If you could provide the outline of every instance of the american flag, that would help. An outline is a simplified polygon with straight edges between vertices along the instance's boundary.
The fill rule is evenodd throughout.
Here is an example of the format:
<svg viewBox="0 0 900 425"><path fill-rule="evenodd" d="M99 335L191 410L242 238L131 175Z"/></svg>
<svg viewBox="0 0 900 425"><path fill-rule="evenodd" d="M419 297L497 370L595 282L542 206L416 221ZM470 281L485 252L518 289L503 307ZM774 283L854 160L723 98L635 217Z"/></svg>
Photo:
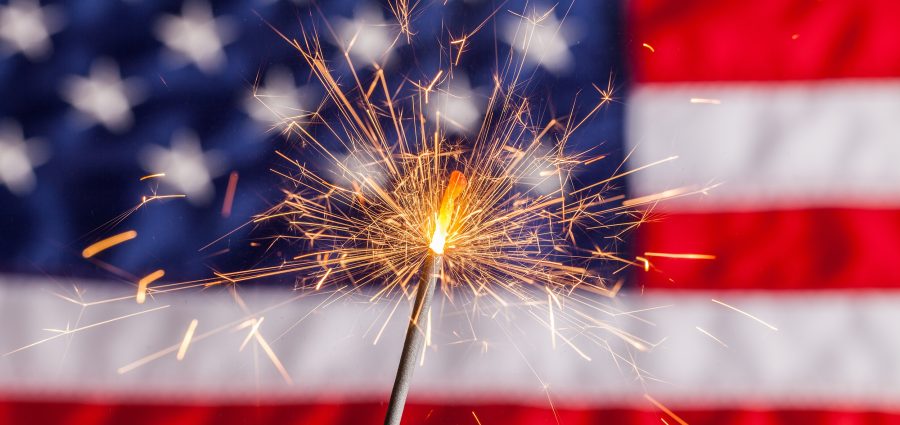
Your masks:
<svg viewBox="0 0 900 425"><path fill-rule="evenodd" d="M629 270L624 291L614 301L621 312L641 312L639 320L621 320L622 328L655 343L651 350L620 357L551 346L546 329L527 321L515 324L517 345L490 323L463 323L465 318L446 313L436 327L471 328L479 340L438 346L416 372L405 415L406 423L458 424L717 423L900 423L900 296L891 289L900 283L900 5L894 1L760 0L752 2L655 0L550 2L451 0L416 2L412 24L416 40L434 40L486 26L471 40L454 81L450 114L461 138L477 127L499 58L511 52L525 57L535 104L549 116L562 116L597 85L614 84L616 101L582 128L572 146L606 153L580 178L599 179L673 157L677 159L631 173L613 192L639 197L677 188L717 186L705 194L662 202L651 220L625 236L620 255L643 259L648 267ZM290 144L270 107L285 113L316 109L323 97L296 51L272 29L299 38L302 28L316 28L336 64L341 62L338 47L356 39L348 54L362 63L380 61L388 72L418 80L433 74L443 52L432 44L406 41L388 2L273 0L217 1L84 0L64 2L13 0L0 6L0 358L0 423L114 424L379 423L384 414L404 327L401 319L385 322L385 309L313 296L295 300L290 282L268 281L241 284L241 304L249 309L266 306L265 323L254 321L255 342L233 321L242 314L231 292L215 289L151 298L141 305L104 301L131 297L140 278L165 269L165 281L187 280L258 264L273 256L246 222L280 200L284 180L270 170L282 161L274 152ZM92 243L129 229L138 236L86 261L82 250ZM532 13L545 14L527 51L511 29ZM143 199L175 193L187 196L142 204ZM181 340L187 329L195 336L188 352ZM351 70L335 64L337 75L351 79ZM371 79L372 66L357 71ZM163 171L164 179L141 179Z"/></svg>

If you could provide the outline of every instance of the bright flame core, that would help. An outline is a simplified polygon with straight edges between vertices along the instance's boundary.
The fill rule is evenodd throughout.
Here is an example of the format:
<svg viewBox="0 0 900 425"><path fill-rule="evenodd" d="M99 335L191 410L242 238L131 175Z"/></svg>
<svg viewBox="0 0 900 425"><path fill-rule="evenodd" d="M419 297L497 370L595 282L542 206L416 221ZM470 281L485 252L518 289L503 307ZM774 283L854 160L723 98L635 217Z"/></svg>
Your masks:
<svg viewBox="0 0 900 425"><path fill-rule="evenodd" d="M458 171L452 171L448 185L443 194L435 226L435 230L429 246L432 251L437 254L443 254L444 247L448 235L454 212L457 210L457 200L465 189L467 182L465 175Z"/></svg>

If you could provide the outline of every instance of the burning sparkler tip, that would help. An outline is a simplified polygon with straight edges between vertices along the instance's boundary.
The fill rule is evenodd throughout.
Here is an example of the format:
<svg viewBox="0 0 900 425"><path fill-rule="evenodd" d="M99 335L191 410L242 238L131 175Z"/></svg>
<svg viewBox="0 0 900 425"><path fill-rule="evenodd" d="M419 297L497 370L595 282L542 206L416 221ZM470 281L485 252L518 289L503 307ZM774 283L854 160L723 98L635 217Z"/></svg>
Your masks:
<svg viewBox="0 0 900 425"><path fill-rule="evenodd" d="M435 226L435 230L431 239L430 248L435 254L443 254L446 241L450 231L454 212L457 210L458 199L462 194L467 184L467 180L464 174L455 169L451 174L448 184L443 194Z"/></svg>

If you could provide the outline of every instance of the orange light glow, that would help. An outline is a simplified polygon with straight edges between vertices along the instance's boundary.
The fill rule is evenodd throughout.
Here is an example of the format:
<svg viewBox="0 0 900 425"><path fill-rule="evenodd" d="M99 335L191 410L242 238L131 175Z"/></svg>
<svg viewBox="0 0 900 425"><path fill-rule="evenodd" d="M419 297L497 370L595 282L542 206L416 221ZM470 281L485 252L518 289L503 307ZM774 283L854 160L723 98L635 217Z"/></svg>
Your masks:
<svg viewBox="0 0 900 425"><path fill-rule="evenodd" d="M131 230L103 239L85 248L82 253L83 258L89 258L106 249L137 237L137 232L133 230Z"/></svg>
<svg viewBox="0 0 900 425"><path fill-rule="evenodd" d="M712 260L716 259L716 255L707 254L685 253L674 253L652 252L645 252L644 255L646 257L660 257L678 259L706 260Z"/></svg>
<svg viewBox="0 0 900 425"><path fill-rule="evenodd" d="M429 246L435 254L443 254L444 247L449 231L453 215L457 208L457 200L465 189L467 182L465 175L458 171L452 171L448 185L443 194L438 215L434 233Z"/></svg>
<svg viewBox="0 0 900 425"><path fill-rule="evenodd" d="M148 275L139 280L138 287L135 300L138 304L142 304L145 302L147 293L148 286L153 282L163 277L165 274L164 270L160 269Z"/></svg>

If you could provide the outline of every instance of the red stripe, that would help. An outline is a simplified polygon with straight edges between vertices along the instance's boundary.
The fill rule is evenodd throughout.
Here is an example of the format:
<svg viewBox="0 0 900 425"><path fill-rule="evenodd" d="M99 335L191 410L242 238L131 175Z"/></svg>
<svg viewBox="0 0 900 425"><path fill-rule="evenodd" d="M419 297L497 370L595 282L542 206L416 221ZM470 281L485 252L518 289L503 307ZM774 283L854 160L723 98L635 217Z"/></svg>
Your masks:
<svg viewBox="0 0 900 425"><path fill-rule="evenodd" d="M377 424L382 422L386 407L380 403L210 406L190 405L138 405L0 401L0 422L11 424L41 424L116 425L120 424L149 425L165 424L170 425L205 424L214 425L261 424L265 423L284 425L298 424L339 425ZM900 424L900 413L847 410L766 410L750 408L744 409L694 410L679 410L674 413L691 425L714 424L787 424L796 425L830 423L853 424L871 423L886 424ZM550 408L507 405L461 405L455 406L420 404L411 404L405 410L403 424L445 424L476 425L473 410L482 425L515 424L524 425L553 424L558 422ZM582 425L608 423L625 425L632 424L660 425L662 417L669 424L678 423L665 413L649 408L645 410L623 409L574 409L560 408L555 410L561 425Z"/></svg>
<svg viewBox="0 0 900 425"><path fill-rule="evenodd" d="M716 1L698 0L636 0L630 2L629 15L635 76L638 81L659 82L684 81L730 81L797 80L833 78L898 77L900 71L900 2L889 0L846 1L790 0ZM648 43L655 51L642 47L642 43Z"/></svg>
<svg viewBox="0 0 900 425"><path fill-rule="evenodd" d="M638 276L641 282L653 287L700 289L816 289L843 288L900 288L900 268L896 265L900 256L900 210L817 209L734 213L681 213L665 215L659 221L646 223L637 232L638 255L646 251L673 253L699 253L716 255L716 260L694 260L649 258L656 269Z"/></svg>

